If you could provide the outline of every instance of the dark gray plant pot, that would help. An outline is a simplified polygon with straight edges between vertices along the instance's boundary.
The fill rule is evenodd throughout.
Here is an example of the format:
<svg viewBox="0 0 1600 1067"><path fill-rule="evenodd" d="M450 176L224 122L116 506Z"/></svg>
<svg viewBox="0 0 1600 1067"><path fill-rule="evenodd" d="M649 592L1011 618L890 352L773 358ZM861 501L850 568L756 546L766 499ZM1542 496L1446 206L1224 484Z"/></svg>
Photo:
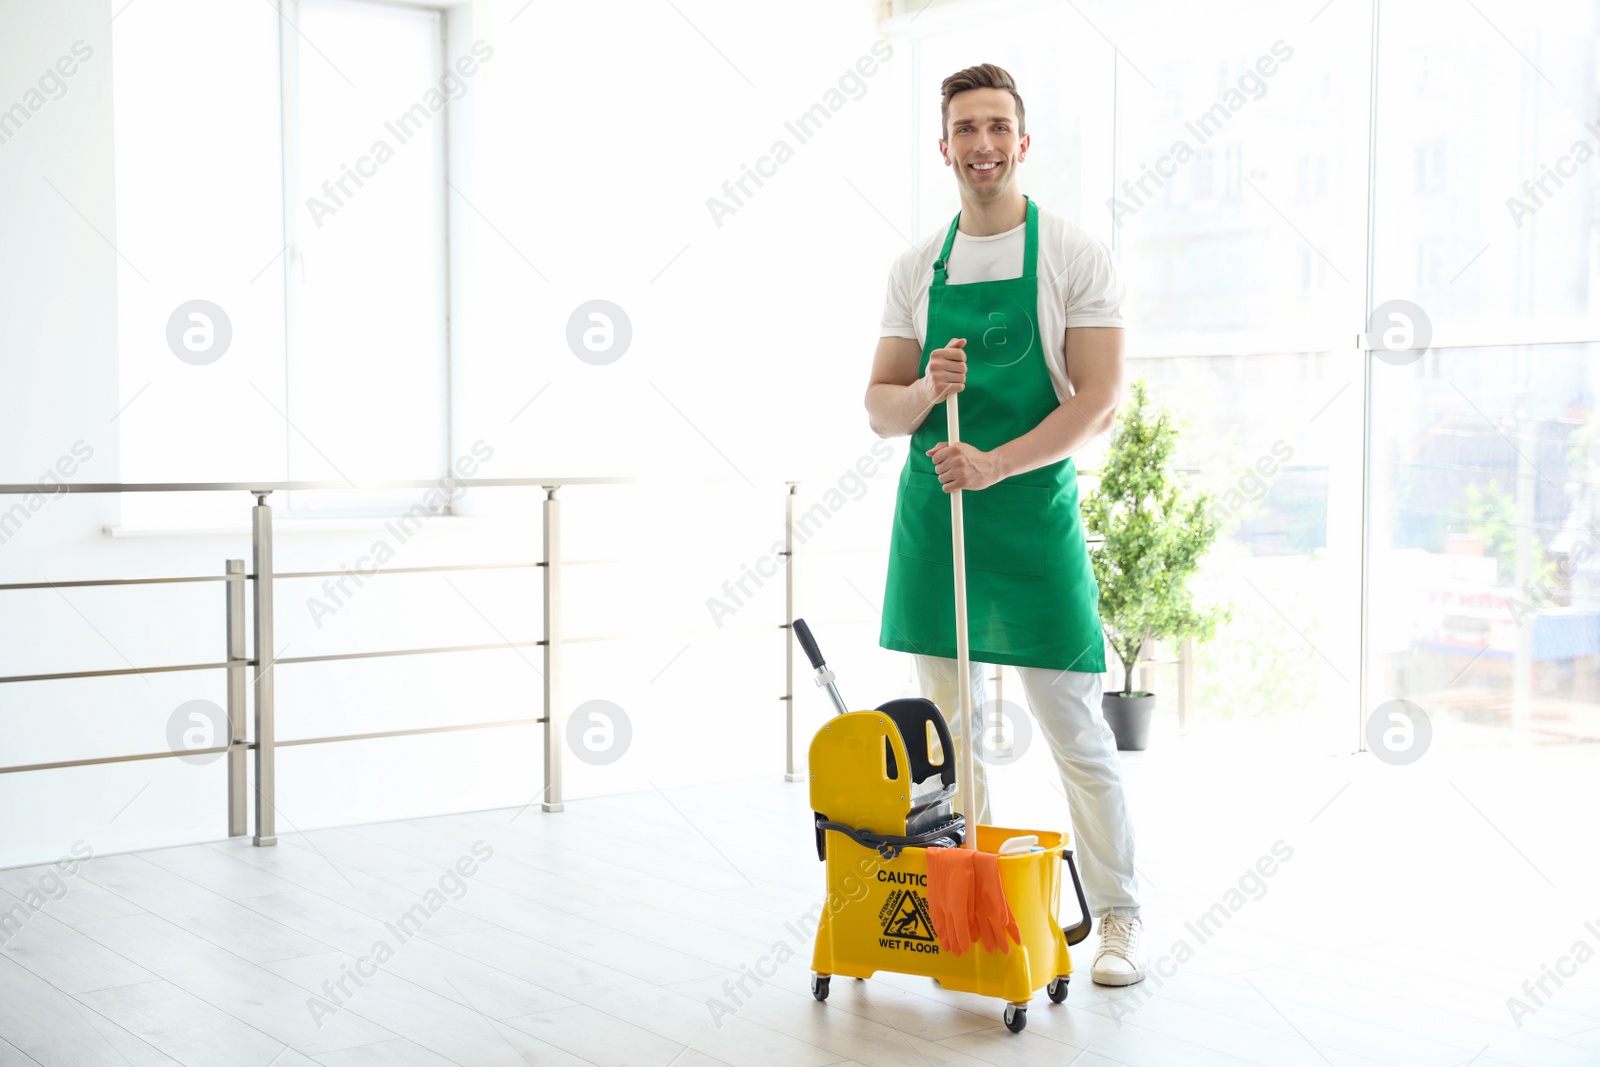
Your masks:
<svg viewBox="0 0 1600 1067"><path fill-rule="evenodd" d="M1123 695L1112 693L1104 693L1102 699L1103 716L1110 726L1115 737L1118 749L1124 751L1143 751L1147 746L1150 725L1156 699L1154 694Z"/></svg>

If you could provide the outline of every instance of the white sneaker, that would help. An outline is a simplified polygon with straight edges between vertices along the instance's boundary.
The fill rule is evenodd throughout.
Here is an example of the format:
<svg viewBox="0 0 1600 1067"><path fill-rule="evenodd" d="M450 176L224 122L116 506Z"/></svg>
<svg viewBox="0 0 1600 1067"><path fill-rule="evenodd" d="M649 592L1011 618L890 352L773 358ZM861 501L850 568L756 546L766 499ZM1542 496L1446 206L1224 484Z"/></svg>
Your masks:
<svg viewBox="0 0 1600 1067"><path fill-rule="evenodd" d="M1100 944L1091 968L1091 978L1096 984L1112 986L1128 986L1142 981L1145 976L1145 953L1141 944L1142 920L1138 917L1106 912L1100 923Z"/></svg>

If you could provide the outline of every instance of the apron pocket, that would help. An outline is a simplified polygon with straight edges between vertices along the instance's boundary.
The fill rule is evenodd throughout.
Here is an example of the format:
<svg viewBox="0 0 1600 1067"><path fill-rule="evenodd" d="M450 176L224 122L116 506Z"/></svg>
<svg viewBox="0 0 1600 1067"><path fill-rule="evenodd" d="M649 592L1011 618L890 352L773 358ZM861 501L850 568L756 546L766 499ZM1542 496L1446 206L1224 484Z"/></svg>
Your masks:
<svg viewBox="0 0 1600 1067"><path fill-rule="evenodd" d="M1051 492L1050 487L1001 482L982 490L963 492L964 529L968 569L1041 577L1045 573L1046 547L1044 541L1050 529L1047 514ZM949 496L936 475L908 470L904 520L898 528L897 549L899 554L950 566L953 562Z"/></svg>

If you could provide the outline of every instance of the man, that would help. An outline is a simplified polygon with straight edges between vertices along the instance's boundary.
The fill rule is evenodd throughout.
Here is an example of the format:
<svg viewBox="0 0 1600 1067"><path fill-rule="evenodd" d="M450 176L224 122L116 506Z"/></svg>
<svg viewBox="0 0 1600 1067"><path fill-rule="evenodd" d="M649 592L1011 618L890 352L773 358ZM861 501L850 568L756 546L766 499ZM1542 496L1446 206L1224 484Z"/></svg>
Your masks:
<svg viewBox="0 0 1600 1067"><path fill-rule="evenodd" d="M1021 676L1029 705L1057 763L1071 807L1089 910L1099 919L1100 944L1090 973L1097 984L1128 985L1143 980L1145 967L1132 832L1113 735L1099 710L1104 659L1097 591L1081 525L1073 453L1112 426L1123 377L1121 286L1106 248L1074 224L1038 206L1020 191L1017 170L1029 150L1023 103L1010 74L988 63L953 74L942 83L941 156L956 176L962 209L954 221L899 258L890 274L884 321L865 400L873 430L882 437L913 436L898 490L880 645L915 655L923 693L951 717L957 709L950 492L964 489L972 702L975 713L985 704L984 663L1014 665ZM961 443L947 443L945 397L960 392ZM973 785L978 823L991 822L982 762Z"/></svg>

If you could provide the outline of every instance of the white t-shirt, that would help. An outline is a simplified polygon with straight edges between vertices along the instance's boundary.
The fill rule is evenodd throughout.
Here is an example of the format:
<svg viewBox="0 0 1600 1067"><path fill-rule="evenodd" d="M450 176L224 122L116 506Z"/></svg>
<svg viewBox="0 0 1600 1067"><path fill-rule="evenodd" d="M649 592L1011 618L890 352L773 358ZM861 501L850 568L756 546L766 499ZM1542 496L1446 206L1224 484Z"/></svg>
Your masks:
<svg viewBox="0 0 1600 1067"><path fill-rule="evenodd" d="M1067 379L1064 349L1065 329L1073 327L1124 327L1120 309L1125 291L1108 249L1076 224L1041 206L1038 210L1038 320L1046 362L1059 401L1064 402L1073 393ZM912 337L925 347L929 293L934 267L949 227L946 222L898 257L890 272L880 336ZM1026 222L1000 234L980 237L957 231L948 264L948 285L1015 278L1022 274L1026 235Z"/></svg>

